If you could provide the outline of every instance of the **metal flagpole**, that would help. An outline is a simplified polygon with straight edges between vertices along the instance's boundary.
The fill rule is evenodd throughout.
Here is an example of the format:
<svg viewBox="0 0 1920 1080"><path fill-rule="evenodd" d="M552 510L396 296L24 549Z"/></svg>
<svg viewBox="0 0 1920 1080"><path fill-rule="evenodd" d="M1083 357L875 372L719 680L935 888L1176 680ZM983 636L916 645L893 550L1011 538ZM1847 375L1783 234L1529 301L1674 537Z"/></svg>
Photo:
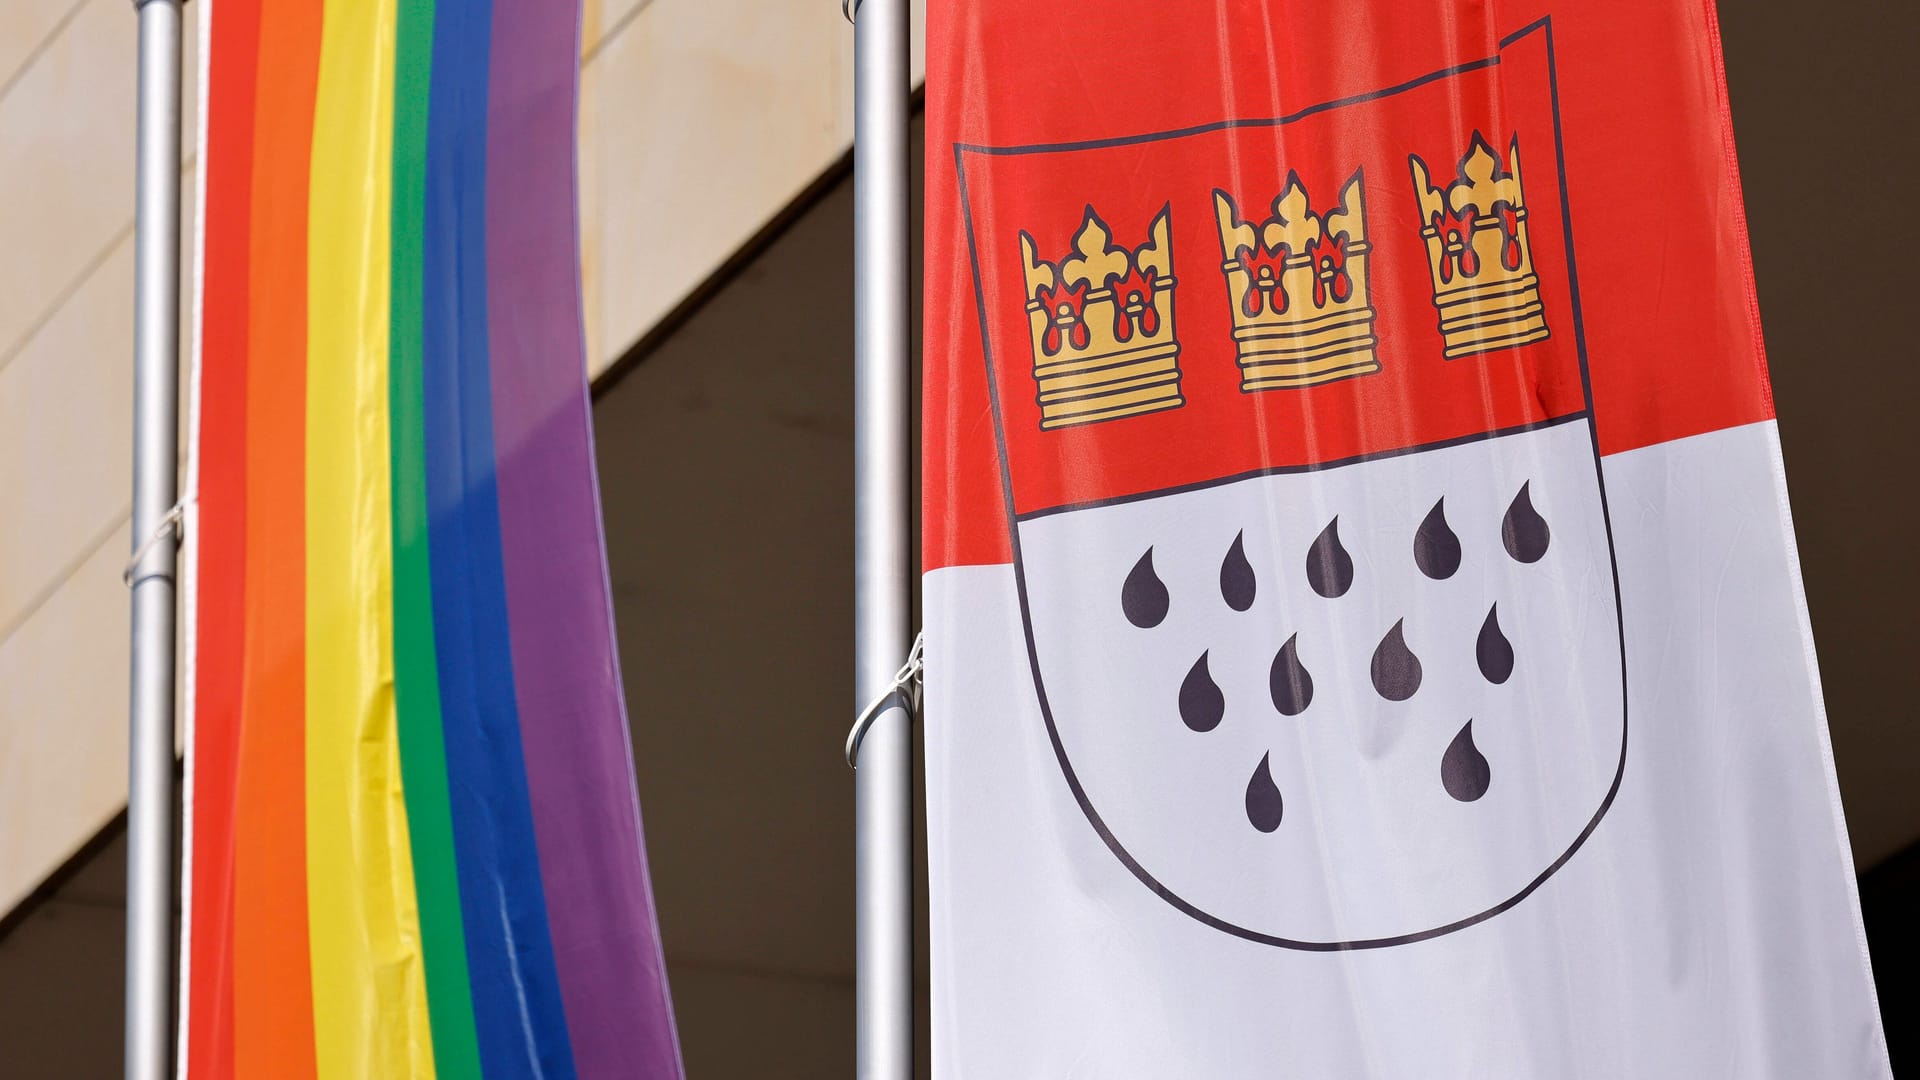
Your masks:
<svg viewBox="0 0 1920 1080"><path fill-rule="evenodd" d="M171 1074L172 909L174 892L172 819L175 757L174 697L178 343L182 0L134 0L139 23L134 390L134 462L132 534L136 546L128 577L132 592L125 1016L125 1076L130 1080L166 1080Z"/></svg>
<svg viewBox="0 0 1920 1080"><path fill-rule="evenodd" d="M909 169L909 20L907 0L860 0L854 6L856 52L854 178L855 188L855 707L887 689L908 649L910 634L911 556ZM860 742L856 784L857 1071L860 1080L910 1080L913 1068L913 840L910 696L902 694L873 721Z"/></svg>

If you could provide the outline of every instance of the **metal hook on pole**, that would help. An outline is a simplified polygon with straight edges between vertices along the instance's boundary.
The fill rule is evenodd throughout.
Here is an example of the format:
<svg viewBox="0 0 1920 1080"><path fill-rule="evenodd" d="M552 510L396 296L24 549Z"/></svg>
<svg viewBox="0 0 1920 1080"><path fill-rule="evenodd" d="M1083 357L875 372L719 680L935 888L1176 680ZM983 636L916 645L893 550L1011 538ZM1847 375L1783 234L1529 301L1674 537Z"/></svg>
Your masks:
<svg viewBox="0 0 1920 1080"><path fill-rule="evenodd" d="M175 503L167 512L160 522L137 547L123 569L123 583L131 587L149 575L136 577L152 550L162 542L177 542L181 537L186 506L183 500Z"/></svg>
<svg viewBox="0 0 1920 1080"><path fill-rule="evenodd" d="M848 766L856 768L860 746L868 729L888 709L895 706L905 708L910 715L919 712L924 666L924 630L917 635L905 662L895 674L891 683L859 713L845 740L844 753Z"/></svg>

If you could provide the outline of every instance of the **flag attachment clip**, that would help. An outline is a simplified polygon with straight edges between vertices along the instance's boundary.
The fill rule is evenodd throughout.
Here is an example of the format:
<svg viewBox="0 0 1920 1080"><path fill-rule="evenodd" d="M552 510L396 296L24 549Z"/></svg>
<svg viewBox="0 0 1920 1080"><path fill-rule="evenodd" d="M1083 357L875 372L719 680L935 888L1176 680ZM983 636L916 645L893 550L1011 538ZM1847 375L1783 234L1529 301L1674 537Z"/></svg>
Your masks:
<svg viewBox="0 0 1920 1080"><path fill-rule="evenodd" d="M136 573L154 547L164 539L178 541L181 537L186 502L183 498L171 507L152 531L141 543L123 569L123 583L129 587L135 586L139 581L154 575L143 575L137 580Z"/></svg>
<svg viewBox="0 0 1920 1080"><path fill-rule="evenodd" d="M906 659L886 688L863 709L854 722L846 739L844 751L849 767L856 767L860 746L868 730L880 715L896 705L907 709L910 716L919 710L924 668L924 629L916 636Z"/></svg>

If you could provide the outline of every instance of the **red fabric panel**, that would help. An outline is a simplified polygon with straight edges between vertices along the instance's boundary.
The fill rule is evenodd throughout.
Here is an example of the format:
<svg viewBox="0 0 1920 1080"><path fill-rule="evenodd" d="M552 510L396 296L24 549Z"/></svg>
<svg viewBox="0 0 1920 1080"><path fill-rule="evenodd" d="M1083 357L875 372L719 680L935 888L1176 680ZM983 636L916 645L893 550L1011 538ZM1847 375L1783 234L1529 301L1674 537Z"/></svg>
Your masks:
<svg viewBox="0 0 1920 1080"><path fill-rule="evenodd" d="M1349 415L1345 430L1320 429L1291 448L1207 446L1201 396L1210 378L1233 378L1217 240L1208 250L1209 208L1192 195L1296 167L1322 210L1353 163L1420 153L1439 174L1448 146L1462 149L1475 126L1505 120L1521 132L1524 179L1552 340L1500 359L1499 364L1557 365L1574 327L1554 246L1563 233L1552 189L1564 182L1596 424L1605 454L1772 417L1711 4L1666 0L1494 3L1225 4L1206 9L1128 0L1087 8L984 1L934 7L929 24L924 566L1009 562L1006 507L954 144L1001 147L1102 140L1298 113L1312 105L1365 95L1499 54L1501 40L1552 14L1535 36L1552 47L1552 82L1520 78L1518 54L1497 79L1461 80L1434 105L1404 101L1420 118L1323 120L1320 133L1295 140L1306 120L1281 128L1285 161L1255 161L1222 137L1214 147L1155 154L1036 155L1014 170L967 161L968 201L996 245L984 320L1004 366L1010 439L1041 436L1013 404L1031 405L1030 349L1021 320L1017 246L1004 253L1019 229L1034 231L1045 258L1076 225L1055 210L1167 188L1173 205L1185 407L1123 422L1057 430L1037 458L1012 445L1020 509L1161 486L1269 454L1335 458L1335 448L1421 438L1445 413L1423 405L1427 376L1393 373L1395 335L1410 344L1419 279L1381 274L1381 375L1306 391L1265 391L1257 404L1216 399L1218 409L1258 409L1278 441L1303 409L1296 395L1319 393L1313 416ZM1368 216L1405 214L1406 173L1368 165ZM1557 401L1487 401L1485 416L1561 408ZM1026 460L1045 460L1059 487L1017 483ZM1557 111L1565 176L1537 125ZM1114 223L1121 243L1140 243L1147 222Z"/></svg>

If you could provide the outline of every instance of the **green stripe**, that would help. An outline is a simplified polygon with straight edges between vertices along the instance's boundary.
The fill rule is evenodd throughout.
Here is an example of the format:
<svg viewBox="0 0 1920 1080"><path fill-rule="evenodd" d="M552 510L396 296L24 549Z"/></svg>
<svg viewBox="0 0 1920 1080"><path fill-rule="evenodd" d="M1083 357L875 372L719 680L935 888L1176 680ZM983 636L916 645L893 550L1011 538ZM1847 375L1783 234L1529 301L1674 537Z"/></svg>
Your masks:
<svg viewBox="0 0 1920 1080"><path fill-rule="evenodd" d="M481 1076L453 838L433 620L425 469L422 364L422 291L427 125L436 0L400 0L398 8L392 161L390 382L395 690L403 781L411 843L436 1074L449 1079Z"/></svg>

